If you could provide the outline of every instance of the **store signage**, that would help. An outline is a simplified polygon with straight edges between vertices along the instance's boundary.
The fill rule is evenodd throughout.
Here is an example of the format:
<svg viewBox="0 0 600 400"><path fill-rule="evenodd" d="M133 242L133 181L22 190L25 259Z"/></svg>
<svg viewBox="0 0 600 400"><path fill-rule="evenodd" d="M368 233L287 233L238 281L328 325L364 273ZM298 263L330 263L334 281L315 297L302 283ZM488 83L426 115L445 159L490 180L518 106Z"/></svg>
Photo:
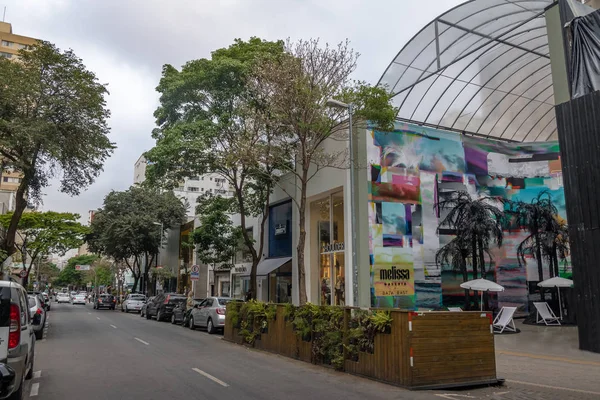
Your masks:
<svg viewBox="0 0 600 400"><path fill-rule="evenodd" d="M332 253L341 252L345 251L345 243L343 242L337 242L332 244L324 245L322 248L321 254L325 254Z"/></svg>
<svg viewBox="0 0 600 400"><path fill-rule="evenodd" d="M237 274L242 273L244 273L248 271L248 268L245 266L234 266L233 271L233 273Z"/></svg>
<svg viewBox="0 0 600 400"><path fill-rule="evenodd" d="M401 266L384 263L375 263L374 268L374 275L373 277L376 296L410 296L414 295L414 278L413 267L405 264Z"/></svg>
<svg viewBox="0 0 600 400"><path fill-rule="evenodd" d="M232 269L232 265L230 264L221 264L223 265L216 266L214 267L214 271L229 271Z"/></svg>
<svg viewBox="0 0 600 400"><path fill-rule="evenodd" d="M275 227L275 236L283 235L286 234L287 230L287 228L286 224L276 224Z"/></svg>

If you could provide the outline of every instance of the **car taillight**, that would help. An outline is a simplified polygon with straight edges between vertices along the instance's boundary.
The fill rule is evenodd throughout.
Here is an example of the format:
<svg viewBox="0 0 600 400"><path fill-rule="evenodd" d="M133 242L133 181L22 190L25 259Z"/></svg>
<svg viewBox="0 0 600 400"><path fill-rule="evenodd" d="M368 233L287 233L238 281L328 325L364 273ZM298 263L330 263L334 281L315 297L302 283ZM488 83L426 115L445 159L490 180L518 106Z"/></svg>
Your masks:
<svg viewBox="0 0 600 400"><path fill-rule="evenodd" d="M102 303L102 300L100 299L97 300L99 301L97 302Z"/></svg>
<svg viewBox="0 0 600 400"><path fill-rule="evenodd" d="M8 349L14 349L19 345L21 332L19 307L15 304L10 304L10 323L9 338Z"/></svg>
<svg viewBox="0 0 600 400"><path fill-rule="evenodd" d="M216 311L217 314L221 315L225 315L225 309L223 308L217 308Z"/></svg>
<svg viewBox="0 0 600 400"><path fill-rule="evenodd" d="M42 313L43 312L41 308L39 308L36 310L36 314L41 315Z"/></svg>
<svg viewBox="0 0 600 400"><path fill-rule="evenodd" d="M169 297L168 295L165 299L164 304L168 304L169 300L170 295Z"/></svg>
<svg viewBox="0 0 600 400"><path fill-rule="evenodd" d="M116 302L116 299L113 299L113 302Z"/></svg>

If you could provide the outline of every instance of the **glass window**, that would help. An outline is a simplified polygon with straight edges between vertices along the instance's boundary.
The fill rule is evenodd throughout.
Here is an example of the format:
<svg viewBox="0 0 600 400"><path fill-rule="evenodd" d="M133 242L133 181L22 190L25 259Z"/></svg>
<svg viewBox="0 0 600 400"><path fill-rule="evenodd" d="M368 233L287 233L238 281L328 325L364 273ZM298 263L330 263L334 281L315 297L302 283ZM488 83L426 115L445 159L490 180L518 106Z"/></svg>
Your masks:
<svg viewBox="0 0 600 400"><path fill-rule="evenodd" d="M0 52L0 57L11 58L12 58L13 55L10 53Z"/></svg>
<svg viewBox="0 0 600 400"><path fill-rule="evenodd" d="M199 190L199 188L197 187L188 187L188 191L193 192L198 192Z"/></svg>
<svg viewBox="0 0 600 400"><path fill-rule="evenodd" d="M3 40L2 41L2 46L7 47L13 47L14 43L9 41Z"/></svg>
<svg viewBox="0 0 600 400"><path fill-rule="evenodd" d="M291 201L272 206L269 211L269 257L277 257L292 256L292 236L291 232L292 214L292 203Z"/></svg>

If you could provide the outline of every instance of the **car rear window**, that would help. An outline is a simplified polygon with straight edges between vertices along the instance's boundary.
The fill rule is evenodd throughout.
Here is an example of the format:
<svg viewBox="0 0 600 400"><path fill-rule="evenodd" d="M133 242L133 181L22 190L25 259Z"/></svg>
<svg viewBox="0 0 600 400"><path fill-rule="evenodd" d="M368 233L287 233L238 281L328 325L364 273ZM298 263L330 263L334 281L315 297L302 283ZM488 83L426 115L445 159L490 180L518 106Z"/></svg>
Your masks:
<svg viewBox="0 0 600 400"><path fill-rule="evenodd" d="M187 299L186 297L176 296L170 296L169 298L169 302L174 303L181 303L187 301Z"/></svg>
<svg viewBox="0 0 600 400"><path fill-rule="evenodd" d="M226 306L229 302L236 301L240 301L236 299L226 298L218 298L218 303L222 306Z"/></svg>
<svg viewBox="0 0 600 400"><path fill-rule="evenodd" d="M141 295L135 295L137 296L132 296L131 295L130 300L136 300L138 301L145 300L145 296Z"/></svg>

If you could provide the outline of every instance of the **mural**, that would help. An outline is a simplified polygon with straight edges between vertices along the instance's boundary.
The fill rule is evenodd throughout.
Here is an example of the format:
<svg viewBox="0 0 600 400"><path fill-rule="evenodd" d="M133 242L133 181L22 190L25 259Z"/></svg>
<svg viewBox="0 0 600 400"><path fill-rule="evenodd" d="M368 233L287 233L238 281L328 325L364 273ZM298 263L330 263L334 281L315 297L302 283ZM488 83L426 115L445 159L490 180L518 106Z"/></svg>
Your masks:
<svg viewBox="0 0 600 400"><path fill-rule="evenodd" d="M436 207L439 196L445 192L463 190L474 196L490 196L529 202L544 190L549 190L562 218L566 218L558 142L532 143L507 143L470 137L444 131L407 124L398 124L395 132L368 131L367 146L369 165L369 241L371 256L371 298L373 307L396 307L409 309L445 307L463 303L464 291L459 287L463 277L436 265L435 254L440 247L452 240L452 232L444 230L437 231L440 214ZM492 299L492 306L526 305L530 291L529 282L539 279L535 260L519 266L515 249L528 234L521 231L505 232L503 247L494 249L493 259L487 259L488 278L504 286L505 290ZM571 265L561 265L561 272L568 273Z"/></svg>

